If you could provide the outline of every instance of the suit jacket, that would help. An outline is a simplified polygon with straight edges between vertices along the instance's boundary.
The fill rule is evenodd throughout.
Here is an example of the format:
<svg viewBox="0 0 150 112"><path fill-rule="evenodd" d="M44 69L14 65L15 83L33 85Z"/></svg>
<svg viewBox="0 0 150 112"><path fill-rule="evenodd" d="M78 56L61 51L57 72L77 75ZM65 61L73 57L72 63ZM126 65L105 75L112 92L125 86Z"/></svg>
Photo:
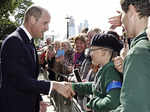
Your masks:
<svg viewBox="0 0 150 112"><path fill-rule="evenodd" d="M31 48L31 44L29 39L25 32L20 28L18 28L3 41L1 49L1 58L2 78L2 83L0 105L0 111L3 112L39 112L40 93L41 94L48 94L50 89L50 82L41 81L37 80L37 78L39 74L39 67L37 53L36 54L36 62L34 59L33 49Z"/></svg>

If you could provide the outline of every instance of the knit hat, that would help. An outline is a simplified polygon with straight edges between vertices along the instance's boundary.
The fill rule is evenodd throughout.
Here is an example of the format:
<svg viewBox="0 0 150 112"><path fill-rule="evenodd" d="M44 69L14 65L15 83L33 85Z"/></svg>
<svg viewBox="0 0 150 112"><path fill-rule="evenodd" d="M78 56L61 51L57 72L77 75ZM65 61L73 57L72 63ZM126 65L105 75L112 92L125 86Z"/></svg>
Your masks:
<svg viewBox="0 0 150 112"><path fill-rule="evenodd" d="M97 34L93 36L92 40L90 45L92 46L96 46L100 47L109 48L113 50L114 51L118 52L119 53L123 46L122 45L119 40L114 37L114 35L110 34Z"/></svg>

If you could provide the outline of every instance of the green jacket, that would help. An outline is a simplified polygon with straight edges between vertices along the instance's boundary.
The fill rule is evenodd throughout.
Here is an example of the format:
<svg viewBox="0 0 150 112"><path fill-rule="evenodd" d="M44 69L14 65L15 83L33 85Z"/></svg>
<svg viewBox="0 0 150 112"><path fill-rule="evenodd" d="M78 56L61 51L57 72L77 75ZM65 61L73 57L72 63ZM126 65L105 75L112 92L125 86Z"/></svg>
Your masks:
<svg viewBox="0 0 150 112"><path fill-rule="evenodd" d="M95 112L108 112L108 111L116 108L120 103L120 90L122 83L121 76L120 76L121 74L114 68L114 64L111 62L110 62L100 69L99 70L95 78L94 83L88 82L74 83L72 86L74 91L78 93L80 95L85 95L92 94L93 96L93 98L91 99L87 105L87 107L91 108Z"/></svg>
<svg viewBox="0 0 150 112"><path fill-rule="evenodd" d="M123 83L121 91L121 101L122 107L120 111L123 112L150 112L150 98L149 100L150 92L150 44L147 38L147 36L145 32L141 34L133 39L131 43L130 49L126 57L124 62L123 73L124 74Z"/></svg>

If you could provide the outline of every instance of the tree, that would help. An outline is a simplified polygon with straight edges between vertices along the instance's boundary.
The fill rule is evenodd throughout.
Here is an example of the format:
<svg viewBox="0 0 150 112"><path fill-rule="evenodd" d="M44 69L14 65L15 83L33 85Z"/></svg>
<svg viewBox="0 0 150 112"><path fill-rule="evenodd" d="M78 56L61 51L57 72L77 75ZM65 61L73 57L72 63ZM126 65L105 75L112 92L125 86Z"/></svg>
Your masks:
<svg viewBox="0 0 150 112"><path fill-rule="evenodd" d="M8 18L11 13L13 13L14 10L17 6L18 8L18 5L24 0L1 0L0 7L0 18Z"/></svg>
<svg viewBox="0 0 150 112"><path fill-rule="evenodd" d="M14 9L19 5L20 2L21 4L22 0L2 0L0 6L0 38L3 39L6 35L10 33L16 28L17 24L17 23L11 21L9 17L10 17L11 13L13 13Z"/></svg>
<svg viewBox="0 0 150 112"><path fill-rule="evenodd" d="M0 7L0 39L3 40L6 36L7 35L14 31L18 25L20 25L22 22L23 15L27 7L28 7L33 3L29 0L1 0ZM12 18L14 14L15 17L15 21L12 21L10 18L11 16Z"/></svg>
<svg viewBox="0 0 150 112"><path fill-rule="evenodd" d="M23 1L15 10L15 19L16 21L19 25L22 24L23 20L24 14L27 8L33 4L34 3L30 0L23 0Z"/></svg>

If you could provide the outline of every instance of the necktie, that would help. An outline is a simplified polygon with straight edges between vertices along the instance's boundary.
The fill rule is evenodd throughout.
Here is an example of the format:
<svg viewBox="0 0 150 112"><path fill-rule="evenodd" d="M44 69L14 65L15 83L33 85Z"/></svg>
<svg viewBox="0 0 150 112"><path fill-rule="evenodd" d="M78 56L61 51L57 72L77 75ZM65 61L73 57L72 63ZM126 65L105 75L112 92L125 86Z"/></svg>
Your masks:
<svg viewBox="0 0 150 112"><path fill-rule="evenodd" d="M35 40L31 39L30 42L32 50L32 51L34 58L35 63L36 61L36 53L34 45L34 41Z"/></svg>

